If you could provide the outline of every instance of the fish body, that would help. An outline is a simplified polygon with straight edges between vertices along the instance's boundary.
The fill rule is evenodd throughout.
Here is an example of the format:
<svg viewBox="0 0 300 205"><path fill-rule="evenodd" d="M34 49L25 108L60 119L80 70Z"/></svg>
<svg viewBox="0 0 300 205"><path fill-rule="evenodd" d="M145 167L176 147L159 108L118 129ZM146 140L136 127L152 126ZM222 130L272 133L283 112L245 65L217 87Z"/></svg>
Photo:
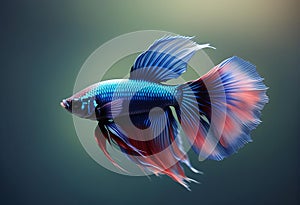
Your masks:
<svg viewBox="0 0 300 205"><path fill-rule="evenodd" d="M80 98L85 99L94 100L94 105L101 107L108 103L110 103L113 101L118 100L122 101L122 103L131 105L130 106L130 114L148 113L153 107L159 107L163 108L169 106L176 106L176 100L179 96L179 93L177 89L178 86L173 86L160 84L141 80L121 79L123 80L112 80L104 81L98 84L92 89ZM100 113L99 114L99 118L105 118L106 116ZM129 113L121 113L124 114L129 114Z"/></svg>
<svg viewBox="0 0 300 205"><path fill-rule="evenodd" d="M118 79L99 82L62 101L61 105L66 109L79 117L98 121L95 131L95 137L99 146L109 160L117 167L123 170L121 166L114 161L106 149L106 143L115 143L124 154L144 171L151 172L157 175L166 174L185 187L189 189L187 182L195 181L185 176L182 164L186 164L193 172L200 172L192 167L187 154L183 149L179 129L182 128L194 151L202 158L216 160L220 160L233 154L247 143L252 141L250 137L250 132L257 127L260 122L260 114L263 107L268 101L266 90L263 80L256 71L255 66L239 57L232 57L225 60L213 68L205 75L192 81L177 85L169 85L164 82L180 76L187 68L187 63L197 50L210 47L209 44L200 45L192 41L190 37L174 36L168 36L156 41L144 52L138 56L131 69L129 79Z"/></svg>

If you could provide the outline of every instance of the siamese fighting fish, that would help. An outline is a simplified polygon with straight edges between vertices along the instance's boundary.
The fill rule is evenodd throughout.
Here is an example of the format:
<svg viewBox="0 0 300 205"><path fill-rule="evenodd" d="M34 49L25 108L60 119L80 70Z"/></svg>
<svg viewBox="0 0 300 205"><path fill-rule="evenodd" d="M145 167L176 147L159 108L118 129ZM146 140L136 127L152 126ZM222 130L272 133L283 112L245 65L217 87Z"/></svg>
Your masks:
<svg viewBox="0 0 300 205"><path fill-rule="evenodd" d="M267 88L263 82L254 65L236 56L230 57L211 69L210 71L199 78L176 85L165 82L179 77L187 70L189 61L198 50L206 48L214 48L207 44L198 44L192 40L192 37L176 36L166 36L157 40L136 58L132 65L128 79L114 79L99 82L88 87L68 98L61 101L61 106L71 113L81 118L93 120L97 123L94 133L97 144L111 163L121 170L126 171L112 156L107 149L107 145L114 146L144 172L159 175L166 175L182 185L189 190L189 182L198 182L187 177L184 170L185 166L195 173L200 172L192 166L183 142L187 142L200 159L221 160L235 153L247 143L252 141L249 133L257 127L260 122L261 111L268 100L266 93Z"/></svg>

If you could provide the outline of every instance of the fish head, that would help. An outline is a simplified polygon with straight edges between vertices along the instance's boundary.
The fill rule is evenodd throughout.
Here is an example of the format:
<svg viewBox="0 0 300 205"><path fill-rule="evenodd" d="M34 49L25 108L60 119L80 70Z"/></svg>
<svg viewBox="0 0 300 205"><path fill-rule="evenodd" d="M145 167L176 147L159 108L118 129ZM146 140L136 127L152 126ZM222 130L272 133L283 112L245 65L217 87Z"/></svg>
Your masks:
<svg viewBox="0 0 300 205"><path fill-rule="evenodd" d="M94 88L96 88L99 84L100 83L96 83L76 93L72 96L68 98L62 100L60 103L61 106L71 113L81 118L85 118L94 120L96 117L95 111L97 107L96 97L92 94L91 94Z"/></svg>
<svg viewBox="0 0 300 205"><path fill-rule="evenodd" d="M95 110L97 106L97 104L94 98L93 97L87 98L76 98L72 96L72 97L65 99L63 99L60 103L61 106L71 113L81 118L94 119L95 119Z"/></svg>

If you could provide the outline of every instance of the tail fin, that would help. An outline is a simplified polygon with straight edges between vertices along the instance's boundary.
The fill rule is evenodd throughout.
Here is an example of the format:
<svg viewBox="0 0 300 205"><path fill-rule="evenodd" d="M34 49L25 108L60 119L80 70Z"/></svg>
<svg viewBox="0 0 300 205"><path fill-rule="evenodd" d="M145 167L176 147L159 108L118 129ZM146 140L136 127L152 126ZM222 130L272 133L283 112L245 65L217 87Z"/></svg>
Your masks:
<svg viewBox="0 0 300 205"><path fill-rule="evenodd" d="M252 141L250 137L250 131L256 128L260 122L260 113L264 106L269 101L266 92L267 88L262 81L263 80L256 71L255 66L248 62L238 57L232 57L224 61L197 80L185 83L178 88L182 90L182 97L180 109L178 113L182 127L193 146L194 151L199 155L199 159L207 159L221 160L235 152L245 144Z"/></svg>

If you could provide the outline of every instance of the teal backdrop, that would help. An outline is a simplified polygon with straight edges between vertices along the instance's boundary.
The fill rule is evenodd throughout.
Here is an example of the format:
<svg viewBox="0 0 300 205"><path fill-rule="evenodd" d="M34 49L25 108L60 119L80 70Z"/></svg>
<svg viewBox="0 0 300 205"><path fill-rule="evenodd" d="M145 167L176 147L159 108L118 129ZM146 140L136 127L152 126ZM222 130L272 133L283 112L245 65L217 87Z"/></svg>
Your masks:
<svg viewBox="0 0 300 205"><path fill-rule="evenodd" d="M0 181L0 204L125 204L141 204L145 205L162 204L292 204L300 204L299 109L300 102L299 89L299 45L300 5L298 0L269 0L183 1L118 1L66 0L40 1L36 0L16 1L1 1L0 12L1 62L1 106ZM105 169L92 160L81 145L75 131L71 115L59 106L60 100L71 95L77 74L88 56L106 41L125 33L147 29L162 30L189 36L196 36L195 40L200 43L209 42L218 49L206 51L215 64L230 56L237 55L256 64L258 72L264 77L270 99L262 114L262 123L252 134L253 141L231 157L220 162L212 161L197 162L196 156L191 153L193 164L205 174L197 175L187 171L188 175L198 180L201 184L191 184L191 193L167 177L134 177L119 175ZM113 68L110 75L118 75L129 70L128 61L124 61L124 66L119 62L120 70Z"/></svg>

